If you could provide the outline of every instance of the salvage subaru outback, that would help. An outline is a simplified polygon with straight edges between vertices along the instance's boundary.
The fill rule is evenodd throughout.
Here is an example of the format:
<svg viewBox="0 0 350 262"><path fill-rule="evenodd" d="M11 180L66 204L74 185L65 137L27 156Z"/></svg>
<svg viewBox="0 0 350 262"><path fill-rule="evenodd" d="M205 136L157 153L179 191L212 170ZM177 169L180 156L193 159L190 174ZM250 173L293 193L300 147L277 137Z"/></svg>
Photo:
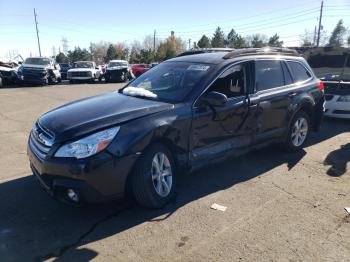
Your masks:
<svg viewBox="0 0 350 262"><path fill-rule="evenodd" d="M187 169L194 170L208 163L234 156L274 143L281 143L291 150L297 150L303 147L310 132L318 130L322 120L324 99L322 82L316 78L306 61L293 51L282 49L249 49L229 52L208 53L178 57L164 62L153 68L118 91L83 99L61 106L42 115L33 126L28 143L28 152L31 169L43 187L56 198L73 203L97 202L122 197L130 194L141 205L153 208L160 208L173 199L176 188L176 181L179 171Z"/></svg>

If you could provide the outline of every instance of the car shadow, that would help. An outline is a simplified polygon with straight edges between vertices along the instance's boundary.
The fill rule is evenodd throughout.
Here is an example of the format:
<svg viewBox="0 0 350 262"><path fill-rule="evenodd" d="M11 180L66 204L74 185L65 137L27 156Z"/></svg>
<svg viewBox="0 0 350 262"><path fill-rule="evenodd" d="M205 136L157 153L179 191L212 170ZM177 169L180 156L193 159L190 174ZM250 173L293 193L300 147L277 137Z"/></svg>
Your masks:
<svg viewBox="0 0 350 262"><path fill-rule="evenodd" d="M270 147L262 150L255 151L243 156L208 166L190 174L184 174L180 176L176 199L164 208L159 210L151 210L135 206L128 202L112 203L82 208L77 208L65 205L52 199L41 189L33 176L28 176L11 180L0 184L0 256L2 261L22 261L25 257L25 261L42 261L47 259L56 258L56 261L64 261L64 257L70 255L68 260L79 261L88 261L97 256L98 252L81 246L121 233L147 221L159 221L168 219L180 208L192 202L216 192L230 188L240 183L262 176L267 172L281 165L287 165L290 171L306 154L304 150L293 153L282 153L278 147ZM327 122L322 131L311 136L309 145L327 139L344 131L348 123L340 122Z"/></svg>

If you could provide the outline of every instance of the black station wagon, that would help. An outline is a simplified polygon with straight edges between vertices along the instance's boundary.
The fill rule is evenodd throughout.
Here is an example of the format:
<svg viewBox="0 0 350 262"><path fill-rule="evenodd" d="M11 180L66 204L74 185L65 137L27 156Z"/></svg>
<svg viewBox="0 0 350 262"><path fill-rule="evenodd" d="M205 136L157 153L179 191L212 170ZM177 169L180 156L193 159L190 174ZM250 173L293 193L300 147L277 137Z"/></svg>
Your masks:
<svg viewBox="0 0 350 262"><path fill-rule="evenodd" d="M73 203L96 202L123 197L130 191L135 200L141 205L154 208L161 208L175 196L177 174L185 169L192 170L213 162L242 154L248 151L274 143L280 143L290 150L297 150L303 147L310 132L318 130L322 120L324 99L322 82L316 78L306 61L292 50L266 48L264 49L249 49L188 55L182 56L163 62L142 75L118 91L78 100L59 107L48 112L41 116L34 125L28 141L28 154L32 171L46 190L58 199Z"/></svg>

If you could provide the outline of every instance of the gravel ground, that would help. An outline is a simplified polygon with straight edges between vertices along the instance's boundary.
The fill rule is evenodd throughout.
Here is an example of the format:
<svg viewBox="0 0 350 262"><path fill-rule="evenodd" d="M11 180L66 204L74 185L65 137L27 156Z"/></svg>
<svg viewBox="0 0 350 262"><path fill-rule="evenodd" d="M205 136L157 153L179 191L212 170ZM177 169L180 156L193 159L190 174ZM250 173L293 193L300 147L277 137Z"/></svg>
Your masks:
<svg viewBox="0 0 350 262"><path fill-rule="evenodd" d="M131 206L124 202L84 208L75 208L56 202L43 191L31 174L26 154L27 137L32 125L38 116L51 108L75 99L117 89L120 84L93 84L63 85L42 87L6 88L0 89L0 261L7 261L167 261L350 261L350 217L343 208L350 207L350 173L347 169L350 159L350 121L326 119L319 133L312 134L305 150L297 153L285 153L275 146L250 153L244 156L204 168L192 174L182 174L176 201L161 210L150 210ZM225 212L209 209L214 202L228 207Z"/></svg>

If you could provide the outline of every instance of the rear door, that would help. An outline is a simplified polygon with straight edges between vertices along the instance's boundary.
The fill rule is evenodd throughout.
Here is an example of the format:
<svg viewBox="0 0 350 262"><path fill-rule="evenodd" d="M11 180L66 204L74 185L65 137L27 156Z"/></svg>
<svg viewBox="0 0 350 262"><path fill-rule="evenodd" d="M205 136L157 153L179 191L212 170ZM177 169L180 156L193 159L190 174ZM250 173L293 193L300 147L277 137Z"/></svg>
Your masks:
<svg viewBox="0 0 350 262"><path fill-rule="evenodd" d="M291 104L291 99L297 95L293 89L287 87L292 87L292 79L285 63L283 60L268 60L263 59L261 60L256 60L254 64L255 66L255 83L253 93L250 97L251 103L258 106L257 126L256 143L266 142L271 139L281 137L287 129L288 123L287 121L288 117L288 108Z"/></svg>
<svg viewBox="0 0 350 262"><path fill-rule="evenodd" d="M252 73L252 61L247 63L237 64L226 70L208 89L202 96L209 92L214 91L227 95L228 101L224 107L219 107L213 108L206 104L201 103L200 97L194 105L191 135L191 159L194 166L200 161L208 160L228 154L233 154L246 147L252 143L256 127L256 123L253 118L256 112L256 107L250 108L246 90L250 89L253 83L251 75Z"/></svg>

